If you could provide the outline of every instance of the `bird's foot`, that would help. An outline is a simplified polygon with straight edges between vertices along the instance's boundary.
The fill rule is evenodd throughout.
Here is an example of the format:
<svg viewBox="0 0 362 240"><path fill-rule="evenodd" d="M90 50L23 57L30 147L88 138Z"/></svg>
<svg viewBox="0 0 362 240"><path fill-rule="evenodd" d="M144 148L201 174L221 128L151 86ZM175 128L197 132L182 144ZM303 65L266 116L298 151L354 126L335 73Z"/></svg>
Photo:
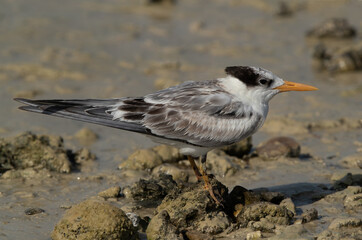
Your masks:
<svg viewBox="0 0 362 240"><path fill-rule="evenodd" d="M222 203L221 202L223 201L222 197L218 191L214 191L214 189L211 183L208 175L206 175L206 174L202 176L203 179L205 184L204 187L206 191L207 189L211 197L215 202L218 205L224 207ZM213 177L211 174L210 176Z"/></svg>

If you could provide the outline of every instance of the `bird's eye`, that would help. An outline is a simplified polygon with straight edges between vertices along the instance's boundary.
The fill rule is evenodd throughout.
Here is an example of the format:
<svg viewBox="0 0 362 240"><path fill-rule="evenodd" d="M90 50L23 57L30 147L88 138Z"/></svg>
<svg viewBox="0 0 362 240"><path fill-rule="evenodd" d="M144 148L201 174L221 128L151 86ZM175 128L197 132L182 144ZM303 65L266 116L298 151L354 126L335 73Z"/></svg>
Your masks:
<svg viewBox="0 0 362 240"><path fill-rule="evenodd" d="M263 85L267 84L268 80L264 79L260 79L259 82L259 83Z"/></svg>

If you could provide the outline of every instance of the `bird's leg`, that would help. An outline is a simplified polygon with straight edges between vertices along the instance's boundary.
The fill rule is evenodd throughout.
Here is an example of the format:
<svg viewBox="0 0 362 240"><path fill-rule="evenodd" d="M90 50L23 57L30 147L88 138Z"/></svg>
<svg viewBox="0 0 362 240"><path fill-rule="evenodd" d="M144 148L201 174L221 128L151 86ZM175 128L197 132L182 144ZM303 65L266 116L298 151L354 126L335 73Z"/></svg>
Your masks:
<svg viewBox="0 0 362 240"><path fill-rule="evenodd" d="M196 165L196 164L193 157L189 156L187 156L190 163L192 167L198 181L201 181L202 177L202 176L199 171L197 166Z"/></svg>
<svg viewBox="0 0 362 240"><path fill-rule="evenodd" d="M222 205L218 199L216 197L213 190L212 186L209 181L209 178L206 172L206 162L207 156L206 154L201 156L201 165L200 169L202 176L203 179L205 183L205 189L207 189L209 191L210 195L215 202L219 205Z"/></svg>

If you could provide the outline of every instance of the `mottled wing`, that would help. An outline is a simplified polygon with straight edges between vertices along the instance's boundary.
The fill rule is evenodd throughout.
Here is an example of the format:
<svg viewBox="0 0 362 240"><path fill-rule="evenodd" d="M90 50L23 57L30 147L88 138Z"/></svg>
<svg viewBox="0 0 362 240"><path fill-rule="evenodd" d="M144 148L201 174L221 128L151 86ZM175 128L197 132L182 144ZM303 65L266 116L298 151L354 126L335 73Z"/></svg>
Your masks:
<svg viewBox="0 0 362 240"><path fill-rule="evenodd" d="M253 113L251 108L239 101L233 96L224 91L218 84L218 81L207 81L205 82L190 82L171 88L148 95L143 98L135 98L124 101L114 108L111 112L115 119L141 124L149 130L152 134L162 138L177 140L204 147L215 147L233 143L239 140L244 135L250 134L254 127L249 124L255 123Z"/></svg>

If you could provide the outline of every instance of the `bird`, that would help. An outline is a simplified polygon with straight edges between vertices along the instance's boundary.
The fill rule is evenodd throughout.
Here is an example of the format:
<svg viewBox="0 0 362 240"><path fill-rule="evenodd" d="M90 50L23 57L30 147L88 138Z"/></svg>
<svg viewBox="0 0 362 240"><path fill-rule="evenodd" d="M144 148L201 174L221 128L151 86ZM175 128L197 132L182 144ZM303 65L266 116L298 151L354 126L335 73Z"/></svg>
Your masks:
<svg viewBox="0 0 362 240"><path fill-rule="evenodd" d="M260 67L244 66L229 66L224 69L227 76L205 81L190 81L140 97L125 97L109 99L69 99L33 100L21 98L13 99L25 105L18 107L22 110L92 123L123 130L144 134L156 142L177 147L181 154L186 155L199 182L204 180L205 186L211 197L217 204L221 204L222 199L214 194L206 169L207 153L211 150L236 143L254 134L263 124L267 116L269 108L268 102L277 94L289 91L309 91L318 90L317 88L309 85L287 81L274 74L270 71ZM199 157L201 161L200 168L196 165L195 161Z"/></svg>

